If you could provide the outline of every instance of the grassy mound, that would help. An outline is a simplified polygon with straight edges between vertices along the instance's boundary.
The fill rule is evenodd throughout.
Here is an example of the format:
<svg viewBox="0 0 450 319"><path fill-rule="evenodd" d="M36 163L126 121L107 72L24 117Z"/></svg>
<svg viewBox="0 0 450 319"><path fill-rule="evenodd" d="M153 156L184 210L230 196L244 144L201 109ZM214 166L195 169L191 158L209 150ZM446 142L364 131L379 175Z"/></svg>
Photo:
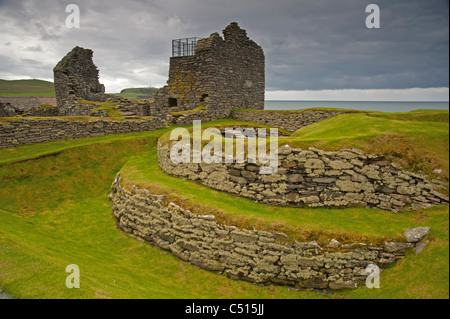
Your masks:
<svg viewBox="0 0 450 319"><path fill-rule="evenodd" d="M426 174L431 178L439 178L447 182L447 194L448 192L449 160L449 111L439 110L420 110L406 113L389 113L373 112L344 114L300 129L293 133L291 137L285 139L286 143L296 147L304 147L311 146L326 150L334 150L347 147L361 149L367 152L386 155L389 160L399 162L405 169Z"/></svg>

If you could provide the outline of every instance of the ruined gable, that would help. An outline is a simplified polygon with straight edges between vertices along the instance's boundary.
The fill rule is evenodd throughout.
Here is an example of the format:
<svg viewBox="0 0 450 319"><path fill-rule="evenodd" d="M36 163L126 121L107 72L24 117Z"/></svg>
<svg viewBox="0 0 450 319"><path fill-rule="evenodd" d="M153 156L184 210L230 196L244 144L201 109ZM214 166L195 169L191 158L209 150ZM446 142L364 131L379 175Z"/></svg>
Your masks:
<svg viewBox="0 0 450 319"><path fill-rule="evenodd" d="M203 106L210 113L212 118L223 118L229 116L232 109L238 108L255 109L264 109L265 77L265 58L262 48L248 37L245 30L241 29L234 21L223 30L224 38L217 33L213 33L210 37L198 40L195 44L195 50L191 50L192 44L189 39L174 40L177 45L170 60L169 78L166 86L156 92L152 113L160 115L168 112L188 110Z"/></svg>
<svg viewBox="0 0 450 319"><path fill-rule="evenodd" d="M85 49L77 46L70 51L54 68L54 79L56 99L59 112L59 115L87 115L91 110L85 110L75 102L79 99L91 101L104 102L106 99L104 86L100 84L98 79L99 75L99 71L92 61L93 51L89 49Z"/></svg>

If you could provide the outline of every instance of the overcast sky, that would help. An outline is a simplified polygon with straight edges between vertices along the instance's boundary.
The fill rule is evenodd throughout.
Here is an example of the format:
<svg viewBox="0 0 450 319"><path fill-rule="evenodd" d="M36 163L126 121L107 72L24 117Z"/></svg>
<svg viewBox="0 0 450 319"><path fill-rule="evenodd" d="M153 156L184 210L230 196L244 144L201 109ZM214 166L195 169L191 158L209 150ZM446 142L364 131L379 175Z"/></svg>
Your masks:
<svg viewBox="0 0 450 319"><path fill-rule="evenodd" d="M448 100L449 74L449 0L443 0L185 0L99 0L95 1L79 0L0 0L0 79L34 78L53 80L53 66L76 45L94 50L94 62L100 70L100 81L111 94L127 87L163 86L167 80L172 39L192 36L205 37L216 31L220 33L230 22L235 21L247 32L248 36L262 46L266 57L266 97L296 98L301 93L309 97L330 97L337 99L352 95L357 99L367 97L389 100L391 96L406 96L405 99ZM366 28L366 5L376 3L380 9L380 29ZM69 3L76 3L80 9L80 28L67 29L65 22L68 15L65 10Z"/></svg>

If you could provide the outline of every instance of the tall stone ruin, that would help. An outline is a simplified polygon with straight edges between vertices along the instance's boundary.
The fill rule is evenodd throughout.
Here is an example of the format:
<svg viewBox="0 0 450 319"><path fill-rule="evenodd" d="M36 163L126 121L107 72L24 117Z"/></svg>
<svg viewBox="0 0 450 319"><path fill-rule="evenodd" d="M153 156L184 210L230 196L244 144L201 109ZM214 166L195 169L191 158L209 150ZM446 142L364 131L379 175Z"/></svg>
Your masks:
<svg viewBox="0 0 450 319"><path fill-rule="evenodd" d="M59 115L64 116L89 115L91 109L77 103L77 100L81 99L91 101L102 102L106 101L105 90L104 85L99 83L99 71L92 61L93 51L89 49L85 49L77 46L70 51L54 68L54 81L56 98Z"/></svg>
<svg viewBox="0 0 450 319"><path fill-rule="evenodd" d="M169 112L189 110L202 106L211 114L211 118L221 118L228 117L233 108L257 109L264 109L265 79L265 60L264 53L261 47L247 36L246 31L240 28L236 22L232 22L223 31L223 38L217 33L213 33L207 38L200 39L192 38L173 40L172 56L170 62L169 78L166 86L154 93L154 100L151 110L152 115L163 116Z"/></svg>

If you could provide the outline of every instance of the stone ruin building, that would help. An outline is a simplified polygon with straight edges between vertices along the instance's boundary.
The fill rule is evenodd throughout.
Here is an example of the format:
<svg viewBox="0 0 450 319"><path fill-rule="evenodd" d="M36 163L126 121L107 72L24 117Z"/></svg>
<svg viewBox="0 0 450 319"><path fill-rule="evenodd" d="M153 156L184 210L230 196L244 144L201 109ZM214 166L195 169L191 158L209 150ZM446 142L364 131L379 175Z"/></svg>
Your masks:
<svg viewBox="0 0 450 319"><path fill-rule="evenodd" d="M153 113L162 114L168 111L178 111L194 109L202 105L208 112L217 113L217 117L228 117L232 108L259 109L264 109L265 79L265 59L263 49L248 37L245 30L241 29L236 22L232 22L223 31L224 39L217 33L213 33L207 38L200 39L196 38L186 38L172 41L172 55L170 62L169 78L166 85L154 94Z"/></svg>
<svg viewBox="0 0 450 319"><path fill-rule="evenodd" d="M202 111L194 115L207 120L225 118L229 116L233 108L264 109L265 79L265 58L262 48L248 37L245 30L241 29L236 22L232 22L223 31L223 38L217 33L213 33L207 38L189 38L172 40L172 54L167 85L155 92L152 100L138 103L106 94L104 87L98 80L99 72L92 60L93 50L76 47L63 58L54 68L54 79L58 110L60 116L92 115L93 106L77 103L79 99L99 102L114 101L120 104L116 107L125 113L137 116L155 116L165 119L172 113L191 110L197 108Z"/></svg>
<svg viewBox="0 0 450 319"><path fill-rule="evenodd" d="M92 61L93 51L89 49L85 49L77 46L70 51L53 69L55 90L56 97L59 115L63 116L88 115L91 110L84 108L76 102L81 99L91 101L102 102L106 101L105 89L103 84L100 84L98 79L99 75L99 71Z"/></svg>

